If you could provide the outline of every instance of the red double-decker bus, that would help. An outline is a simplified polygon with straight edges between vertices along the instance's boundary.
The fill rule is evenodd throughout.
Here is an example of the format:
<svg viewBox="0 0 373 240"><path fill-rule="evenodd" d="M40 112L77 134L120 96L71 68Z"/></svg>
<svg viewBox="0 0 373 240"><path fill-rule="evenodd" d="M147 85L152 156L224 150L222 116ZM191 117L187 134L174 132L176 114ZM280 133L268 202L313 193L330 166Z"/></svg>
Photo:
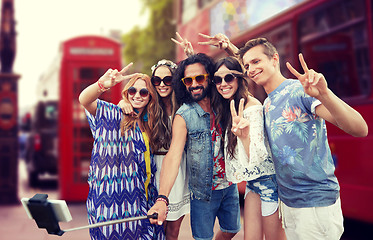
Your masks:
<svg viewBox="0 0 373 240"><path fill-rule="evenodd" d="M279 52L282 72L286 77L294 78L284 65L288 61L298 69L301 69L298 58L298 52L303 53L309 67L324 74L332 91L355 109L360 112L367 122L369 127L373 129L373 97L372 93L373 75L373 4L371 0L291 0L285 1L247 0L179 0L176 7L177 11L177 31L185 38L192 42L196 52L203 52L216 58L226 54L215 47L207 46L199 46L197 42L206 40L197 36L199 32L212 36L220 32L228 36L236 46L242 47L248 39L259 37L265 37L275 45ZM372 150L373 142L373 133L364 138L353 138L334 126L328 124L328 137L336 167L336 172L341 188L341 196L343 212L346 217L373 223L373 182L372 178L373 160ZM262 88L255 86L255 95L262 101L266 96ZM177 60L183 59L186 55L178 48Z"/></svg>
<svg viewBox="0 0 373 240"><path fill-rule="evenodd" d="M88 194L88 187L87 180L93 142L92 136L84 110L78 101L78 97L82 90L99 79L109 68L121 69L122 65L121 54L121 46L119 42L109 38L98 36L80 36L62 42L60 48L58 56L39 81L38 90L39 101L37 102L39 118L38 127L36 136L35 149L41 153L40 159L44 161L43 165L48 164L57 168L60 198L70 201L84 201ZM119 84L101 95L100 98L110 102L120 102L122 88Z"/></svg>

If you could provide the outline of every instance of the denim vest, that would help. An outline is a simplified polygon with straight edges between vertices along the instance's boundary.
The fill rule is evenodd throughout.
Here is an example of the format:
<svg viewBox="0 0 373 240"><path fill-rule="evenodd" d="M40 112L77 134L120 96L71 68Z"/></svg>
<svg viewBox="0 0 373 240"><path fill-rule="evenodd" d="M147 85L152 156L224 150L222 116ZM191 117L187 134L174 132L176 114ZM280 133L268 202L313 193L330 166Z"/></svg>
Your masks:
<svg viewBox="0 0 373 240"><path fill-rule="evenodd" d="M212 138L210 128L210 114L203 110L198 103L192 103L190 104L183 104L176 113L182 117L185 120L187 129L187 139L185 147L186 151L186 159L189 182L189 188L191 192L191 199L196 198L196 199L209 201L211 197L212 191L213 165Z"/></svg>

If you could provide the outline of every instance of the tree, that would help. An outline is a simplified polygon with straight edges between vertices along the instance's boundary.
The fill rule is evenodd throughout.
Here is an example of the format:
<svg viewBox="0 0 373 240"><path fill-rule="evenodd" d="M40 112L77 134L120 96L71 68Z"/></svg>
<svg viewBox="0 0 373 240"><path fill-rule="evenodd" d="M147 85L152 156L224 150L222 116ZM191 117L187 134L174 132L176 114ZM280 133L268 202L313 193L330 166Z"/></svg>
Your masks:
<svg viewBox="0 0 373 240"><path fill-rule="evenodd" d="M146 27L143 30L136 26L128 33L123 35L122 40L124 45L123 52L123 56L126 62L133 62L136 70L150 75L151 71L150 69L159 59L164 59L175 60L175 46L169 38L174 37L176 29L173 13L174 5L173 6L174 0L142 0L147 9L149 9L150 13L149 21Z"/></svg>

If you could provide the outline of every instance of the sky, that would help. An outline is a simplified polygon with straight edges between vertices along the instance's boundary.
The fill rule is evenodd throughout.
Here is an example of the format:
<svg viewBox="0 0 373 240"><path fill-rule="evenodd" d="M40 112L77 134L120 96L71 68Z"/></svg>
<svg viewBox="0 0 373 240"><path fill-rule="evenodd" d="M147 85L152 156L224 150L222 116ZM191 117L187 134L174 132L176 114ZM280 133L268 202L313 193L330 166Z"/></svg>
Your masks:
<svg viewBox="0 0 373 240"><path fill-rule="evenodd" d="M16 56L13 67L13 71L21 76L18 82L18 105L21 110L35 103L36 101L36 90L37 82L42 74L49 66L57 55L60 43L65 40L76 36L89 34L100 35L108 35L111 30L119 30L122 34L127 32L137 25L141 27L146 25L148 21L148 16L147 12L143 12L141 1L137 0L14 0L16 26L17 38Z"/></svg>

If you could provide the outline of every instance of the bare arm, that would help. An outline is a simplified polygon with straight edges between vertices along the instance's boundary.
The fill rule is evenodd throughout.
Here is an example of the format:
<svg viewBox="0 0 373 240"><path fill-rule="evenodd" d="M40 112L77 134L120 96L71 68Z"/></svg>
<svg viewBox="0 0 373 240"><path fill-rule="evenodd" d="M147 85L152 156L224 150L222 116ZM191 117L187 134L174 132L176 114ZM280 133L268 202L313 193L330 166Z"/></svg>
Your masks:
<svg viewBox="0 0 373 240"><path fill-rule="evenodd" d="M232 133L238 137L241 141L245 149L245 151L248 157L250 156L250 150L249 152L250 146L250 137L249 133L250 125L248 119L243 118L244 99L241 99L239 105L239 110L237 115L237 113L234 106L234 100L231 100L230 105L231 114L232 120L232 130L231 128Z"/></svg>
<svg viewBox="0 0 373 240"><path fill-rule="evenodd" d="M355 110L335 95L328 87L325 77L320 73L318 73L313 70L309 70L302 54L299 54L300 62L305 73L301 74L298 72L288 63L287 64L288 69L296 76L301 83L306 94L319 100L323 104L316 107L316 114L327 121L335 125L350 135L357 137L365 137L368 133L368 127L362 116Z"/></svg>
<svg viewBox="0 0 373 240"><path fill-rule="evenodd" d="M347 104L335 95L332 91L328 89L327 93L322 95L318 98L322 104L316 107L316 115L317 115L340 128L340 129L353 136L358 137L363 137L367 136L368 132L368 127L366 123L361 114Z"/></svg>
<svg viewBox="0 0 373 240"><path fill-rule="evenodd" d="M170 148L163 160L160 177L160 184L159 195L163 195L168 196L172 188L176 178L178 174L179 168L187 137L187 130L185 121L180 115L176 115L172 125L172 138ZM152 224L158 223L160 226L166 219L166 210L167 208L164 202L157 201L154 205L148 212L148 214L158 213L158 220L149 219Z"/></svg>

